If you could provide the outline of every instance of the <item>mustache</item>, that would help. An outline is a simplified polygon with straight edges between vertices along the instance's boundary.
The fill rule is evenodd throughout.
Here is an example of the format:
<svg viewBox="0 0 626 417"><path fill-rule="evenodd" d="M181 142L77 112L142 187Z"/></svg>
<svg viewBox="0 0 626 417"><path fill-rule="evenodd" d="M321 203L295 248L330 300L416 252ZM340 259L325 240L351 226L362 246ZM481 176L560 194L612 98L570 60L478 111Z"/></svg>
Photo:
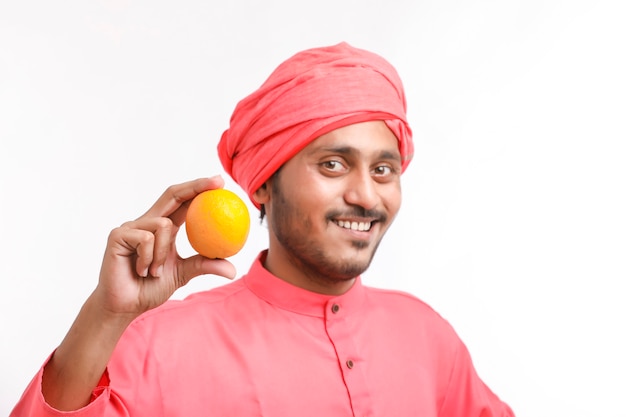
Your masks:
<svg viewBox="0 0 626 417"><path fill-rule="evenodd" d="M378 210L373 209L369 210L359 206L355 206L348 210L333 210L326 214L327 219L330 220L337 218L370 218L380 222L386 222L388 217L385 213Z"/></svg>

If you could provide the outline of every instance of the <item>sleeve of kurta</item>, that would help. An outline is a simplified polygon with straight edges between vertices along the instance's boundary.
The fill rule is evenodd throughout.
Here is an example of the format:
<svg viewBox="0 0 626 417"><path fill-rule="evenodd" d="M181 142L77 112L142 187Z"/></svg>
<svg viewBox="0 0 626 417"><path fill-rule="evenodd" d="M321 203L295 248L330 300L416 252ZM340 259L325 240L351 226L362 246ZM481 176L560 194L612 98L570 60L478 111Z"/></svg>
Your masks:
<svg viewBox="0 0 626 417"><path fill-rule="evenodd" d="M60 411L47 404L42 393L41 387L44 364L29 384L18 402L11 413L9 417L28 417L32 416L45 417L57 417L61 416L84 417L114 417L129 416L122 401L113 393L108 385L108 374L104 375L99 384L93 392L91 402L86 406L78 410L72 411Z"/></svg>
<svg viewBox="0 0 626 417"><path fill-rule="evenodd" d="M43 396L41 388L43 371L48 359L31 381L11 413L9 417L58 417L62 416L75 417L119 417L133 415L137 408L141 406L141 415L156 417L162 415L161 403L158 399L161 395L156 372L149 355L145 340L141 333L132 325L126 331L116 347L108 366L98 385L92 393L91 403L82 408L74 411L60 411L47 404Z"/></svg>
<svg viewBox="0 0 626 417"><path fill-rule="evenodd" d="M438 416L443 417L514 417L514 413L508 405L498 398L480 378L477 373L472 362L470 355L465 345L461 342L457 351L448 386L448 390Z"/></svg>

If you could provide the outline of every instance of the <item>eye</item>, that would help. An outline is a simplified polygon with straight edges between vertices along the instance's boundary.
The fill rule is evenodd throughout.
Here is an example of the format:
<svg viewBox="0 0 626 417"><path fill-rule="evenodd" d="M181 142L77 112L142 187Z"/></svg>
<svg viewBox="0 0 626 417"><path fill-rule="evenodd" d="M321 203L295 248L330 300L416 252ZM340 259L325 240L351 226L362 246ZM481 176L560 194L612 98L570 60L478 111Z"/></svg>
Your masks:
<svg viewBox="0 0 626 417"><path fill-rule="evenodd" d="M374 176L381 176L385 177L393 174L395 171L391 166L387 165L379 165L381 166L376 166L373 171Z"/></svg>
<svg viewBox="0 0 626 417"><path fill-rule="evenodd" d="M401 168L392 163L385 163L378 165L374 166L371 172L372 177L377 181L383 183L392 181L398 177L400 172L401 172Z"/></svg>
<svg viewBox="0 0 626 417"><path fill-rule="evenodd" d="M346 170L346 168L344 164L337 160L328 160L323 162L322 163L321 161L320 166L327 171L334 172L341 172Z"/></svg>

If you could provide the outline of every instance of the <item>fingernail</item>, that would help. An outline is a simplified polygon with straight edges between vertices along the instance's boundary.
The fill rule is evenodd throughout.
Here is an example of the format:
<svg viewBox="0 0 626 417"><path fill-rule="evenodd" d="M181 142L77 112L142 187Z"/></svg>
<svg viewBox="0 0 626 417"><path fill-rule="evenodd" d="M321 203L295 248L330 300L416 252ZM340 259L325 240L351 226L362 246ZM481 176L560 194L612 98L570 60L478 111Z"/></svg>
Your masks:
<svg viewBox="0 0 626 417"><path fill-rule="evenodd" d="M158 267L155 274L156 277L161 277L163 272L163 265L162 265Z"/></svg>

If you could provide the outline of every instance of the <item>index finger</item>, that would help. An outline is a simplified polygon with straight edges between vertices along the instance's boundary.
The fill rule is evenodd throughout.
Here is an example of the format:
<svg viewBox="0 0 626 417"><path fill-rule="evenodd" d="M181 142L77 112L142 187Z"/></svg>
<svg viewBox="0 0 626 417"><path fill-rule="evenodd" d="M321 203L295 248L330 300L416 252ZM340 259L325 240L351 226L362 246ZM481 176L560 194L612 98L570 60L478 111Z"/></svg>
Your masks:
<svg viewBox="0 0 626 417"><path fill-rule="evenodd" d="M222 177L218 175L210 178L201 178L168 187L165 191L148 211L139 218L150 217L169 217L176 226L180 226L184 220L184 214L180 209L184 207L185 211L189 201L202 192L212 189L222 188L224 185L224 181Z"/></svg>

